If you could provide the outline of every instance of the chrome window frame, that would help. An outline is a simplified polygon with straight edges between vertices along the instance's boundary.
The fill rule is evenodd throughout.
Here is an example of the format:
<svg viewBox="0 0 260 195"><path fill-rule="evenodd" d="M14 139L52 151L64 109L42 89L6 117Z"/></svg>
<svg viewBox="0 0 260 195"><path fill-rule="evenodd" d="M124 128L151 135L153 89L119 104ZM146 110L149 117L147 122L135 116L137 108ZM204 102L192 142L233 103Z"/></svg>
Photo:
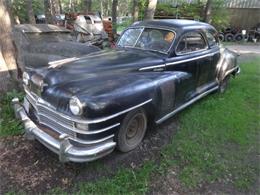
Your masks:
<svg viewBox="0 0 260 195"><path fill-rule="evenodd" d="M208 47L210 48L214 48L219 46L219 41L217 37L216 38L216 34L215 34L208 29L205 29L204 34L205 32L205 37L207 41ZM207 33L211 34L212 36L215 40L215 45L210 46L208 36L207 38Z"/></svg>
<svg viewBox="0 0 260 195"><path fill-rule="evenodd" d="M177 57L178 56L183 56L185 55L197 53L208 50L209 48L208 42L207 41L202 33L203 32L196 31L198 30L192 30L194 31L189 31L184 33L180 38L178 41L178 42L174 50L174 51ZM190 32L195 32L201 35L202 39L203 39L205 44L205 48L195 51L188 52L186 53L182 53L182 54L178 52L177 53L177 49L181 41L184 37L185 36L189 33L192 33Z"/></svg>
<svg viewBox="0 0 260 195"><path fill-rule="evenodd" d="M138 49L146 51L152 51L162 53L168 55L172 49L173 46L175 42L177 33L172 29L160 27L150 26L131 26L129 27L124 30L119 38L116 43L116 46L120 48L120 47L123 48L131 48ZM137 42L139 39L145 28L149 29L153 29L164 30L169 31L174 33L174 38L168 50L165 52L157 50L147 49L143 49L139 47L135 47L125 46L123 47L118 45L119 42L123 33L129 29L135 29L138 28L142 29L142 31L138 37L138 38L135 43L136 46Z"/></svg>

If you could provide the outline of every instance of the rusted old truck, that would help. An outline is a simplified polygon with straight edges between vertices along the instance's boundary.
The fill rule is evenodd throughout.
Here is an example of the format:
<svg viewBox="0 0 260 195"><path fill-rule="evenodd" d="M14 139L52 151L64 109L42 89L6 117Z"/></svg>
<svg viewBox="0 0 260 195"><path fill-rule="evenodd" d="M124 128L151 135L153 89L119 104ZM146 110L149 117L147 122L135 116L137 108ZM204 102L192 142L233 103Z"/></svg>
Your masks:
<svg viewBox="0 0 260 195"><path fill-rule="evenodd" d="M111 30L109 27L108 29L107 21L102 20L102 19L99 15L92 13L88 14L82 13L68 13L66 14L65 15L65 27L74 31L74 32L77 42L81 42L102 47L103 43L107 43L111 34L112 30L112 24L110 21L111 25Z"/></svg>

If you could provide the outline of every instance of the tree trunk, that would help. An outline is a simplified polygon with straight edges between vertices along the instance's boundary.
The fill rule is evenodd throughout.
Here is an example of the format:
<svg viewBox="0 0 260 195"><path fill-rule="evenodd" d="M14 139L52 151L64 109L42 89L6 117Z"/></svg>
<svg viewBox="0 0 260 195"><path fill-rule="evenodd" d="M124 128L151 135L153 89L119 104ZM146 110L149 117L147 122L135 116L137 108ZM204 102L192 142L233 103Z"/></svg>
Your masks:
<svg viewBox="0 0 260 195"><path fill-rule="evenodd" d="M113 0L112 5L112 30L114 38L117 36L117 10L118 0Z"/></svg>
<svg viewBox="0 0 260 195"><path fill-rule="evenodd" d="M208 23L211 23L211 18L212 4L212 0L207 0L207 1L204 14L204 21Z"/></svg>
<svg viewBox="0 0 260 195"><path fill-rule="evenodd" d="M35 24L36 23L33 9L32 4L32 0L28 0L26 1L27 5L27 12L29 20L30 25L31 24Z"/></svg>
<svg viewBox="0 0 260 195"><path fill-rule="evenodd" d="M61 13L60 10L60 0L50 0L51 2L51 14L54 16Z"/></svg>
<svg viewBox="0 0 260 195"><path fill-rule="evenodd" d="M132 14L133 18L133 22L138 21L138 17L139 7L139 0L133 0L133 13Z"/></svg>
<svg viewBox="0 0 260 195"><path fill-rule="evenodd" d="M155 10L156 10L157 0L148 0L148 5L145 11L144 21L145 20L152 20L154 16Z"/></svg>
<svg viewBox="0 0 260 195"><path fill-rule="evenodd" d="M70 0L69 3L69 12L75 12L75 4L74 0Z"/></svg>
<svg viewBox="0 0 260 195"><path fill-rule="evenodd" d="M51 4L50 0L44 0L44 8L45 12L46 22L48 24L53 24L53 17L51 13Z"/></svg>
<svg viewBox="0 0 260 195"><path fill-rule="evenodd" d="M103 0L100 0L100 14L102 18L104 15L103 4Z"/></svg>
<svg viewBox="0 0 260 195"><path fill-rule="evenodd" d="M58 0L59 11L61 15L63 12L61 1L62 0Z"/></svg>
<svg viewBox="0 0 260 195"><path fill-rule="evenodd" d="M91 13L92 0L84 0L85 6L84 4L85 9L85 13L88 14L90 11Z"/></svg>
<svg viewBox="0 0 260 195"><path fill-rule="evenodd" d="M9 13L6 5L4 1L0 0L0 27L1 25L0 32L0 90L7 90L8 86L10 82L10 76L11 76L15 79L17 79L18 74L17 70L17 66L15 58L15 49L12 41L11 34L11 21Z"/></svg>

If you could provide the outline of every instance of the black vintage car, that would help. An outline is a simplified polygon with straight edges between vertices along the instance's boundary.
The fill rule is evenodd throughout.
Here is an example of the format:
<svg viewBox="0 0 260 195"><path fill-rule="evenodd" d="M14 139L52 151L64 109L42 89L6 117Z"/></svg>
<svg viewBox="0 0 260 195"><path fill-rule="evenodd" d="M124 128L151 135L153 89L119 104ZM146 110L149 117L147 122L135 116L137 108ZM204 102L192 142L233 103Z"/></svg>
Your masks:
<svg viewBox="0 0 260 195"><path fill-rule="evenodd" d="M216 30L211 25L199 22L186 20L154 20L135 23L123 32L114 50L96 52L72 61L60 63L54 63L50 66L37 69L28 69L23 75L23 80L26 96L22 106L17 98L13 99L13 103L17 116L24 122L27 138L36 139L51 150L59 155L61 161L67 161L82 162L95 160L113 151L115 147L122 152L127 152L137 147L143 139L149 121L159 124L171 117L186 107L210 93L216 91L224 92L230 77L239 73L240 69L236 62L236 54L219 46Z"/></svg>

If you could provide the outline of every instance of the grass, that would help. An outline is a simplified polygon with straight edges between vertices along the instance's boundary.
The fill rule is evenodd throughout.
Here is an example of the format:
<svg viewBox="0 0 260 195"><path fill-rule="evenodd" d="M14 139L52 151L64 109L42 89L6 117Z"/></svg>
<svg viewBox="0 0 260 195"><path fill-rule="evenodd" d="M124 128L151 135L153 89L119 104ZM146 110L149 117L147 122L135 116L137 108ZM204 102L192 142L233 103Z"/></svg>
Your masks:
<svg viewBox="0 0 260 195"><path fill-rule="evenodd" d="M82 183L78 184L73 191L75 191L74 194L79 194L77 195L84 194L144 194L148 189L149 180L151 172L157 167L152 163L146 163L142 168L140 171L136 171L129 169L120 169L115 176L109 179L105 178L102 179L96 182ZM51 194L67 194L62 190L58 188L48 192Z"/></svg>
<svg viewBox="0 0 260 195"><path fill-rule="evenodd" d="M163 177L172 166L177 170L178 177L185 189L194 189L201 185L216 182L224 183L227 187L232 185L239 191L245 192L253 189L259 175L259 161L257 158L260 146L259 138L260 116L260 96L260 57L241 64L241 75L231 82L229 87L225 94L213 94L196 103L178 115L179 121L179 128L171 143L161 150L162 158L159 164L152 162L145 162L141 168L135 170L123 168L116 172L114 176L107 178L105 177L95 182L83 182L75 185L73 191L77 194L145 194L149 189L149 183L151 180L151 175L160 175ZM13 113L8 103L13 94L7 94L7 96L1 100L1 114L3 114L0 125L1 135L14 134L20 133L22 129L19 123L13 117ZM51 191L52 194L66 194L63 190L56 188Z"/></svg>
<svg viewBox="0 0 260 195"><path fill-rule="evenodd" d="M24 98L23 97L23 93L15 91L8 92L7 94L3 95L0 96L0 136L2 137L12 135L17 135L22 133L23 131L23 127L20 122L15 117L14 111L11 105L11 102L12 98L17 97L20 99Z"/></svg>
<svg viewBox="0 0 260 195"><path fill-rule="evenodd" d="M179 116L180 124L180 128L170 144L162 150L162 159L159 166L149 162L150 167L146 164L138 170L132 171L128 169L119 171L112 179L105 178L97 182L87 183L82 183L76 188L79 193L102 194L122 194L126 193L131 194L141 194L147 192L150 178L149 177L152 173L159 174L165 174L170 167L175 166L179 171L179 178L184 187L192 189L197 187L201 184L217 182L235 186L240 191L245 191L252 187L259 176L259 167L256 158L259 147L259 123L260 119L259 108L259 98L260 90L259 85L260 71L260 59L255 60L241 65L242 72L240 76L230 83L230 87L225 94L214 94L206 98L183 112Z"/></svg>
<svg viewBox="0 0 260 195"><path fill-rule="evenodd" d="M220 94L216 94L209 97L185 111L180 117L180 129L172 142L163 152L168 157L174 160L180 169L180 180L188 187L197 187L200 183L218 181L226 183L232 183L237 187L241 189L248 189L257 179L260 170L256 158L259 148L259 127L260 115L259 111L260 77L260 59L241 65L242 73L238 78L231 83L230 87L224 95Z"/></svg>

